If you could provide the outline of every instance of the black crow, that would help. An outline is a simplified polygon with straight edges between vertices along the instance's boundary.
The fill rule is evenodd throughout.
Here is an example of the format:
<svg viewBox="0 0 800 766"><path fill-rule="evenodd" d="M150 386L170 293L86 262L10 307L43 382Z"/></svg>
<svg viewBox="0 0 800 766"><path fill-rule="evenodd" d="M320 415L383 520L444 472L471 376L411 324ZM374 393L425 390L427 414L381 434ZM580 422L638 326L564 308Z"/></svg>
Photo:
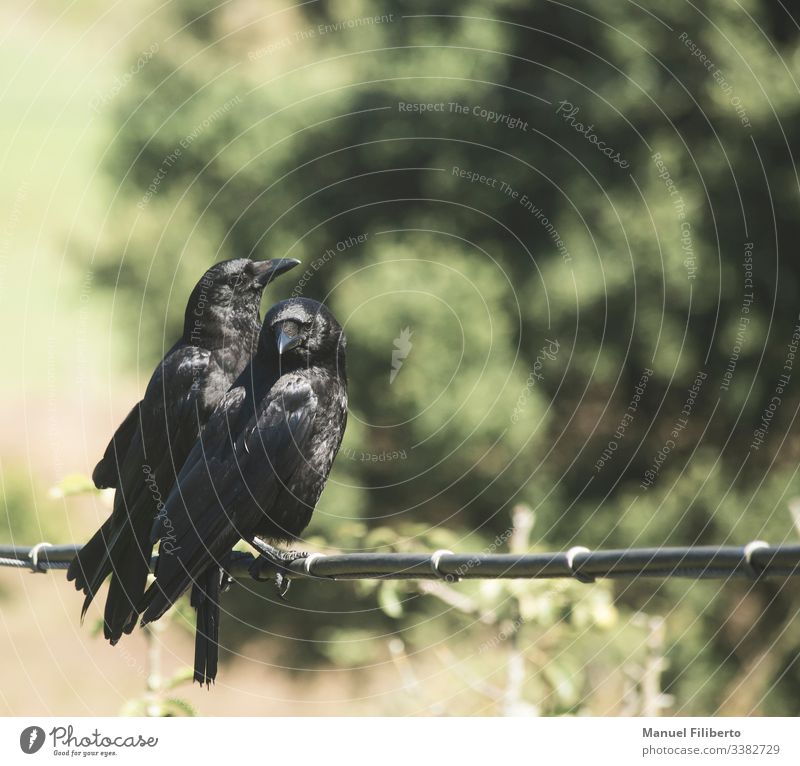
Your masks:
<svg viewBox="0 0 800 766"><path fill-rule="evenodd" d="M277 304L267 313L253 360L218 405L181 470L176 485L166 501L156 575L141 604L142 626L161 617L182 593L193 585L191 603L198 611L195 656L195 681L210 684L217 671L220 566L235 544L242 538L270 559L277 551L265 542L292 542L304 531L324 487L344 433L347 415L345 339L341 326L325 306L309 299L295 298Z"/></svg>
<svg viewBox="0 0 800 766"><path fill-rule="evenodd" d="M144 395L118 428L92 475L97 488L116 488L112 514L71 563L67 575L85 595L82 618L104 579L112 574L104 615L104 635L113 644L134 627L138 616L135 607L145 590L152 548L151 533L154 521L174 483L177 474L212 410L249 362L261 327L259 308L263 290L272 279L299 264L294 258L258 261L242 258L220 262L209 269L193 290L186 306L183 335L156 367Z"/></svg>

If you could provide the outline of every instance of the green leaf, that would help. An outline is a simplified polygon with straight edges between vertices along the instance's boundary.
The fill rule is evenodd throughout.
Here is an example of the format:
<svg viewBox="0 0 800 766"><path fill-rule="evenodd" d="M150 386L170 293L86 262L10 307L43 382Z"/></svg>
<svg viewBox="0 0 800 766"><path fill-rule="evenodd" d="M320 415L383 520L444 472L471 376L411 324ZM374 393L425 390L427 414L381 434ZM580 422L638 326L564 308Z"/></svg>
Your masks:
<svg viewBox="0 0 800 766"><path fill-rule="evenodd" d="M378 602L381 609L389 616L396 619L402 616L404 610L400 597L397 583L393 581L388 581L383 583L378 593Z"/></svg>
<svg viewBox="0 0 800 766"><path fill-rule="evenodd" d="M50 497L54 499L85 494L98 494L101 492L95 486L91 478L83 474L77 473L73 473L65 476L55 485L50 488L49 493Z"/></svg>
<svg viewBox="0 0 800 766"><path fill-rule="evenodd" d="M196 717L197 713L193 706L186 701L180 698L170 697L162 701L162 710L161 715L164 717L182 716L189 717Z"/></svg>
<svg viewBox="0 0 800 766"><path fill-rule="evenodd" d="M193 669L187 666L180 669L170 678L164 682L163 687L164 690L171 690L184 683L189 682L193 679Z"/></svg>
<svg viewBox="0 0 800 766"><path fill-rule="evenodd" d="M558 662L552 661L546 664L542 669L543 674L561 704L567 706L573 705L579 701L583 677L582 673L569 658L562 657Z"/></svg>

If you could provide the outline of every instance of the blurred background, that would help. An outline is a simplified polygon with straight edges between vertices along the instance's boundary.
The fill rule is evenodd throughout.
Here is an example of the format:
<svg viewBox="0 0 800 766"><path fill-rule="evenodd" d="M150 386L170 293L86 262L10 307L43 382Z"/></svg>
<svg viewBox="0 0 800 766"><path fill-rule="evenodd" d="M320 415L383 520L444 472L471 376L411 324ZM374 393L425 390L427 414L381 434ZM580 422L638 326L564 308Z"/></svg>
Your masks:
<svg viewBox="0 0 800 766"><path fill-rule="evenodd" d="M82 543L109 512L109 497L89 491L87 478L119 421L139 398L156 362L179 334L188 291L211 262L232 257L297 257L304 264L268 289L264 304L301 293L328 303L347 330L351 413L345 442L302 548L323 551L451 550L496 552L798 540L790 505L798 487L799 212L795 153L800 145L800 18L777 0L685 2L412 2L384 5L352 0L295 4L263 0L119 4L9 1L2 4L0 107L0 314L3 330L0 543ZM615 583L296 583L284 604L266 587L242 582L224 600L222 669L214 690L193 689L183 673L192 656L191 617L179 608L165 629L108 646L96 632L98 611L79 624L80 598L62 575L0 572L0 711L6 715L153 713L223 715L613 715L738 714L797 715L800 711L798 584L780 582L635 580Z"/></svg>

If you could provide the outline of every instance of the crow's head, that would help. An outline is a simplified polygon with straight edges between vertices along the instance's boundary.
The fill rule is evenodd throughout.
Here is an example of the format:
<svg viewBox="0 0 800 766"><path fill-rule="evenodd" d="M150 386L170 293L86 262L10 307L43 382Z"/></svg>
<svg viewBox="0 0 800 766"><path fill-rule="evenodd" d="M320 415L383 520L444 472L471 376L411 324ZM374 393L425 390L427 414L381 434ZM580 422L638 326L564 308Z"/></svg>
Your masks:
<svg viewBox="0 0 800 766"><path fill-rule="evenodd" d="M218 305L241 302L249 302L249 298L256 293L258 297L271 280L299 264L297 259L278 259L255 261L245 258L238 258L219 262L208 269L193 290L189 303L195 308L211 303Z"/></svg>
<svg viewBox="0 0 800 766"><path fill-rule="evenodd" d="M220 262L208 269L192 291L186 308L184 334L206 337L209 333L239 331L238 324L250 322L257 317L263 290L273 279L300 264L296 259L278 259L255 261L245 258L239 258Z"/></svg>
<svg viewBox="0 0 800 766"><path fill-rule="evenodd" d="M293 298L281 302L272 307L265 318L261 337L269 352L279 354L282 368L318 365L333 367L343 364L346 339L342 328L331 312L322 303L306 298Z"/></svg>

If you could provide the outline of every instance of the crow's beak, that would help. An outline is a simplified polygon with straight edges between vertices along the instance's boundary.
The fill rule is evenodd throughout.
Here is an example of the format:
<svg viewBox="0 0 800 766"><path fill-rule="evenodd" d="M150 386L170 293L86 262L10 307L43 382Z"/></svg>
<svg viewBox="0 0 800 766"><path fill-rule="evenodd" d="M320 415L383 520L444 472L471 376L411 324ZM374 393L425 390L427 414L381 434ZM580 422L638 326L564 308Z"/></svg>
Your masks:
<svg viewBox="0 0 800 766"><path fill-rule="evenodd" d="M255 281L262 286L266 286L271 280L300 264L299 260L291 258L281 258L254 262Z"/></svg>
<svg viewBox="0 0 800 766"><path fill-rule="evenodd" d="M278 352L280 356L286 351L296 347L302 341L302 337L300 334L290 335L286 334L281 328L278 333L276 339Z"/></svg>

